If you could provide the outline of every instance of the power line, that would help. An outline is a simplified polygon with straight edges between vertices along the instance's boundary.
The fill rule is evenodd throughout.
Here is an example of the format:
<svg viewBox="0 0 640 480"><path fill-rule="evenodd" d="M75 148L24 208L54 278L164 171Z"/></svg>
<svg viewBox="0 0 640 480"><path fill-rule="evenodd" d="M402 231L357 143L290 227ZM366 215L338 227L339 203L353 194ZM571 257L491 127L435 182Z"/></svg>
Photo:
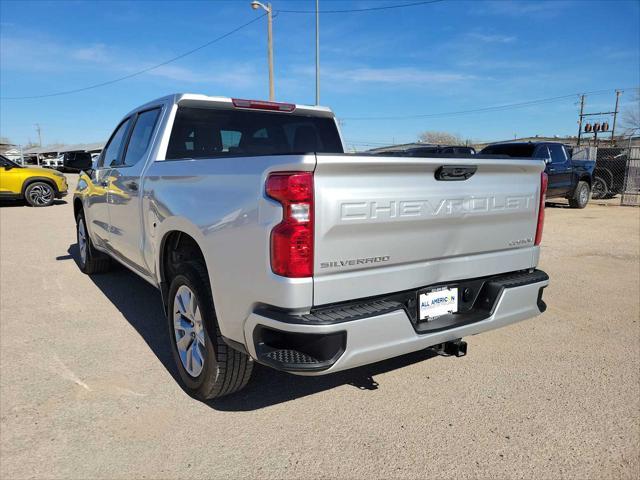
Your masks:
<svg viewBox="0 0 640 480"><path fill-rule="evenodd" d="M344 120L355 121L376 121L397 120L427 118L431 118L479 113L492 112L545 104L577 97L583 93L581 93L552 97L509 104L479 108L475 109L425 114L418 114L394 116L347 117L343 116L339 117ZM584 93L590 95L597 95L609 93L616 89L607 89L588 92ZM618 90L624 91L623 88Z"/></svg>
<svg viewBox="0 0 640 480"><path fill-rule="evenodd" d="M427 5L428 4L440 3L447 0L430 0L426 1L422 1L406 3L402 4L390 5L375 7L362 8L348 9L320 10L319 13L324 14L353 13L385 10ZM286 13L307 14L316 13L316 10L299 10L279 9L278 12Z"/></svg>
<svg viewBox="0 0 640 480"><path fill-rule="evenodd" d="M172 58L155 65L121 77L89 86L69 90L46 94L26 96L6 97L0 97L1 100L16 100L44 98L71 94L89 90L113 84L148 72L183 58L226 38L263 18L266 13L253 19L214 39Z"/></svg>
<svg viewBox="0 0 640 480"><path fill-rule="evenodd" d="M226 38L244 28L258 21L268 13L265 13L212 40L170 59L127 75L103 82L79 88L46 94L22 96L8 96L0 97L0 100L20 100L46 98L73 94L114 84L143 74L156 69L183 58ZM362 12L386 10L418 6L443 2L444 0L429 0L423 1L400 4L366 8L350 9L324 10L318 12L325 14ZM311 13L315 14L316 10L277 10L273 18L277 17L279 13Z"/></svg>

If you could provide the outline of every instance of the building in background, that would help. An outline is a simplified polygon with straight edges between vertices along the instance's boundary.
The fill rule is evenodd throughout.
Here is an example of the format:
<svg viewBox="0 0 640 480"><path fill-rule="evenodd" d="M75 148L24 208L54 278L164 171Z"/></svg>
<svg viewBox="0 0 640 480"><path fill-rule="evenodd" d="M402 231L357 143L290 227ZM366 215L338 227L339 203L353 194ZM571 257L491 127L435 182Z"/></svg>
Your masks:
<svg viewBox="0 0 640 480"><path fill-rule="evenodd" d="M55 144L42 147L32 147L23 151L24 163L31 165L56 166L51 163L63 154L69 152L87 152L91 154L99 154L104 147L105 142L95 142L93 143L69 145Z"/></svg>

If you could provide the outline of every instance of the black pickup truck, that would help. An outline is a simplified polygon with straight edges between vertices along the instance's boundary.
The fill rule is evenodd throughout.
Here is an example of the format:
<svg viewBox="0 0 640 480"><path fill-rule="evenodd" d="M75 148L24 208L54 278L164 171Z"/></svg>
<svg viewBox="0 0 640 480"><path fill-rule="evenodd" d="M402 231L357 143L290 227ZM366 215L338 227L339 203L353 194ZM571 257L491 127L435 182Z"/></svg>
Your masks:
<svg viewBox="0 0 640 480"><path fill-rule="evenodd" d="M566 198L572 208L584 208L590 199L595 161L572 159L570 152L565 145L555 142L515 142L489 145L480 152L481 155L505 155L511 157L544 159L546 166L545 171L549 179L547 194L547 198Z"/></svg>

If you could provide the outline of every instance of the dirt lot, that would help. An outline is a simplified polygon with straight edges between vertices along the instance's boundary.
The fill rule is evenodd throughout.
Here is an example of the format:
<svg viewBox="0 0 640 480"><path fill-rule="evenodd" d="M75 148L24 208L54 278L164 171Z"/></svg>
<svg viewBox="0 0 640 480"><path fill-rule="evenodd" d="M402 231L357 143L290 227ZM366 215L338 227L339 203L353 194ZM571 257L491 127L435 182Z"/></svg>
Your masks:
<svg viewBox="0 0 640 480"><path fill-rule="evenodd" d="M125 269L90 279L77 269L72 205L64 202L44 210L12 205L0 207L0 349L1 423L0 478L182 478L193 477L244 478L318 478L322 477L375 478L640 478L640 210L627 207L591 205L583 211L548 207L541 267L552 277L545 298L550 308L541 317L467 339L470 353L462 359L435 357L423 352L328 377L300 378L257 367L250 386L237 396L205 404L189 398L175 382L158 292Z"/></svg>

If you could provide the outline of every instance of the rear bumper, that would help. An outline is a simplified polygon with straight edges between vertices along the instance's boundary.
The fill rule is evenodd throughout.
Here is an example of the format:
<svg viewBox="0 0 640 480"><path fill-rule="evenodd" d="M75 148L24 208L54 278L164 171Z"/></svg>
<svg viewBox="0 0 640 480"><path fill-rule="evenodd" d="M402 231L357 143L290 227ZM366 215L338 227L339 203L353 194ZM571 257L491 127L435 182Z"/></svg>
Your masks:
<svg viewBox="0 0 640 480"><path fill-rule="evenodd" d="M259 362L281 370L303 375L320 375L365 365L504 326L539 315L547 308L542 299L542 291L549 283L548 275L541 271L535 271L477 279L469 282L484 282L480 293L466 313L451 315L432 325L417 322L408 305L397 300L412 297L410 292L357 304L337 305L304 315L265 308L258 309L251 314L245 323L245 344L250 355Z"/></svg>

